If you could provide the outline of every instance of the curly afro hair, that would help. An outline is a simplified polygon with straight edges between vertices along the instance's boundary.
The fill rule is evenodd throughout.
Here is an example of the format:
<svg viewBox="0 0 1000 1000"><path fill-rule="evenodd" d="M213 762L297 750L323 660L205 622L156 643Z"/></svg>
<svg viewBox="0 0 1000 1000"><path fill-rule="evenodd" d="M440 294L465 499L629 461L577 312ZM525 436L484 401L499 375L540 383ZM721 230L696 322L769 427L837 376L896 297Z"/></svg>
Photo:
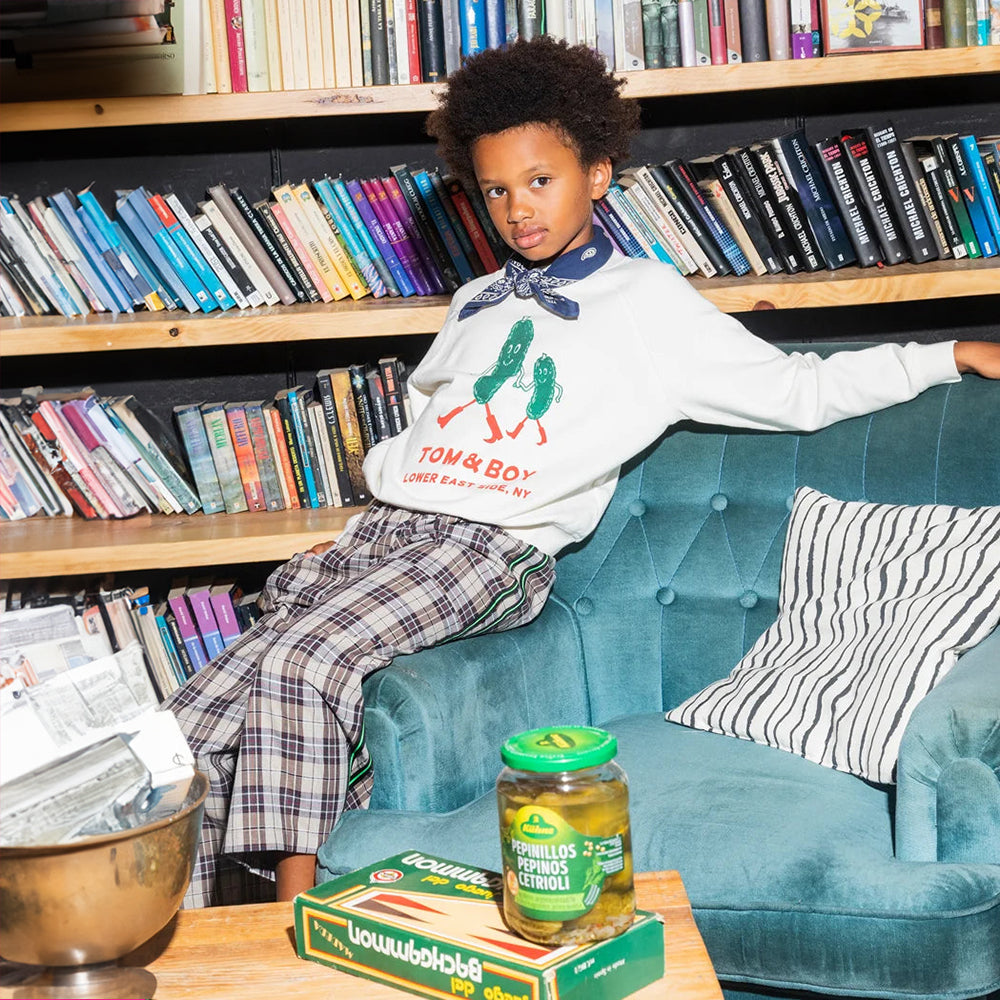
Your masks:
<svg viewBox="0 0 1000 1000"><path fill-rule="evenodd" d="M614 165L627 158L630 142L640 126L638 103L624 98L618 93L625 81L609 74L601 57L584 45L571 45L543 34L530 40L519 40L505 48L483 50L447 79L447 88L437 108L427 117L427 133L438 141L438 154L463 181L475 182L471 150L477 138L533 123L544 123L559 132L575 150L584 168L608 157Z"/></svg>

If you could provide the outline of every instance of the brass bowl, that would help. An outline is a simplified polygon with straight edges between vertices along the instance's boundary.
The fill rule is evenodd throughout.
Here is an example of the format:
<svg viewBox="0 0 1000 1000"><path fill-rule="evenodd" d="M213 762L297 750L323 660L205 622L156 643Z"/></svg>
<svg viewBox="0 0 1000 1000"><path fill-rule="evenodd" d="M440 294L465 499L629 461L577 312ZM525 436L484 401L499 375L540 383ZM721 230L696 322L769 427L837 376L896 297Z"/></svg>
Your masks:
<svg viewBox="0 0 1000 1000"><path fill-rule="evenodd" d="M83 966L116 961L160 931L178 911L192 873L208 787L206 775L196 772L182 808L166 819L117 833L86 838L68 844L0 848L0 954L8 961L39 966Z"/></svg>

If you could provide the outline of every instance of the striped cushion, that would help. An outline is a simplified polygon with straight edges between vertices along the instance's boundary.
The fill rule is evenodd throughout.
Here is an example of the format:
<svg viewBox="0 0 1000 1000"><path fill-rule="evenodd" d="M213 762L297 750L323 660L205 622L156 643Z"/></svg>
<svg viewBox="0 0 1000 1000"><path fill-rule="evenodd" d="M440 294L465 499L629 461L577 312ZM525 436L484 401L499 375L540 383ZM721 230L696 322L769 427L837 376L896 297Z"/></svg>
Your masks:
<svg viewBox="0 0 1000 1000"><path fill-rule="evenodd" d="M839 501L807 487L796 491L783 556L778 617L728 676L699 692L666 714L667 720L784 749L831 768L847 771L878 783L892 783L899 744L908 717L918 701L950 670L960 653L988 635L1000 622L1000 507L959 508L941 505L904 506Z"/></svg>

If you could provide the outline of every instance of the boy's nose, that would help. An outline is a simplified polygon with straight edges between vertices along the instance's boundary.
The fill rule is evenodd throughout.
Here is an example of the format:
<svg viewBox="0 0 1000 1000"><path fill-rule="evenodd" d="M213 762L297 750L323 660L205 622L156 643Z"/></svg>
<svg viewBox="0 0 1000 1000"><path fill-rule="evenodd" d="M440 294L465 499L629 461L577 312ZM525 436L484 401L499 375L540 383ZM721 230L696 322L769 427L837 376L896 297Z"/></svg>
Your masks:
<svg viewBox="0 0 1000 1000"><path fill-rule="evenodd" d="M530 204L527 199L511 194L508 204L507 210L508 222L515 223L525 220L531 216L531 209Z"/></svg>

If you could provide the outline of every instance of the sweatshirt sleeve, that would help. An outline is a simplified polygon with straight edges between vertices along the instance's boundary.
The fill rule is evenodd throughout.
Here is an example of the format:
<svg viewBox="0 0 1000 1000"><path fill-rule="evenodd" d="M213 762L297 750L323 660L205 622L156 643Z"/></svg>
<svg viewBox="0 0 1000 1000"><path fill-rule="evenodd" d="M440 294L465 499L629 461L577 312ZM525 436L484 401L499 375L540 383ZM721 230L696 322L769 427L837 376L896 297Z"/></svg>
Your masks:
<svg viewBox="0 0 1000 1000"><path fill-rule="evenodd" d="M825 359L813 352L788 354L749 332L744 326L703 298L679 275L670 283L671 309L663 310L663 278L661 274L658 311L649 313L642 330L655 363L662 374L666 402L695 421L757 429L810 431L849 417L861 415L913 398L932 385L961 380L954 359L954 341L931 344L887 344L856 350L848 346Z"/></svg>

